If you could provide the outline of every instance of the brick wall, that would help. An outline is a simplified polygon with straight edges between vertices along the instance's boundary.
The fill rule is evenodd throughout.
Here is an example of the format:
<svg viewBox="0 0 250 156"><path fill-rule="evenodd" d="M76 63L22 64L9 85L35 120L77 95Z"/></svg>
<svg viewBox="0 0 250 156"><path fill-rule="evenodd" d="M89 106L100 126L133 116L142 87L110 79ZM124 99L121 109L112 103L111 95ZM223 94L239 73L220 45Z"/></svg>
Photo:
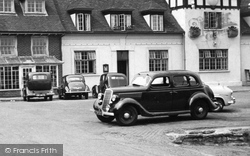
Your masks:
<svg viewBox="0 0 250 156"><path fill-rule="evenodd" d="M17 44L18 56L31 56L31 36L23 36L19 35L21 36L17 36Z"/></svg>

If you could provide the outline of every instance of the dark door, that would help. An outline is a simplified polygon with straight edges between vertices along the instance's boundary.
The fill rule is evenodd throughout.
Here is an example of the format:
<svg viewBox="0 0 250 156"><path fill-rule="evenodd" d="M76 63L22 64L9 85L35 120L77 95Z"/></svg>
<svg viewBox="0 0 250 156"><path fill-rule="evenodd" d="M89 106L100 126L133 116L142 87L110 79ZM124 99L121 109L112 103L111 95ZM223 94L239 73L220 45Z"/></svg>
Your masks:
<svg viewBox="0 0 250 156"><path fill-rule="evenodd" d="M117 71L118 73L122 73L128 77L129 77L129 62L128 57L129 59L128 52L129 51L117 51Z"/></svg>
<svg viewBox="0 0 250 156"><path fill-rule="evenodd" d="M170 86L168 77L159 77L155 79L154 79L150 86L150 88L142 94L142 101L144 108L145 108L150 112L162 112L169 111L171 110L172 100L172 89Z"/></svg>
<svg viewBox="0 0 250 156"><path fill-rule="evenodd" d="M191 96L191 95L200 90L199 84L194 77L190 76L183 76L179 75L181 76L174 76L173 79L174 86L173 89L173 99L172 110L188 110L189 108L189 103L188 103Z"/></svg>

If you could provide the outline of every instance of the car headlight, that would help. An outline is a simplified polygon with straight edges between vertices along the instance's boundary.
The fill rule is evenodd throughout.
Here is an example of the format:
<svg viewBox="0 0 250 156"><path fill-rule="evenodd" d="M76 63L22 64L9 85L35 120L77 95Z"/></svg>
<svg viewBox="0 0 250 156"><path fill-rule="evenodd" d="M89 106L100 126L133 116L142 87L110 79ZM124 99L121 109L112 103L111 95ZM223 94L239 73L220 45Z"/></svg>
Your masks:
<svg viewBox="0 0 250 156"><path fill-rule="evenodd" d="M104 95L103 93L99 93L98 96L98 100L102 100Z"/></svg>
<svg viewBox="0 0 250 156"><path fill-rule="evenodd" d="M119 99L119 96L117 95L113 95L111 99L111 103L113 103Z"/></svg>

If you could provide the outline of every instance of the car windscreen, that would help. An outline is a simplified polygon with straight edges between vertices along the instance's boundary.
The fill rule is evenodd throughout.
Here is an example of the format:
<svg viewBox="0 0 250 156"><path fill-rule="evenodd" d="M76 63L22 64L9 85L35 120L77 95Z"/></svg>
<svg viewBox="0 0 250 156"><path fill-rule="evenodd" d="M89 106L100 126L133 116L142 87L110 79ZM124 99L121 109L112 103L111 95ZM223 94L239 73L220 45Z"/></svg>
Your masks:
<svg viewBox="0 0 250 156"><path fill-rule="evenodd" d="M125 77L121 76L111 76L109 82L110 80L110 87L114 87L125 86L129 85L127 83L127 79Z"/></svg>
<svg viewBox="0 0 250 156"><path fill-rule="evenodd" d="M138 75L140 76L136 76L132 81L132 85L139 86L148 86L149 82L151 81L151 77L147 75Z"/></svg>
<svg viewBox="0 0 250 156"><path fill-rule="evenodd" d="M78 81L83 81L83 77L67 77L67 81L70 82L78 82L76 81L80 82Z"/></svg>

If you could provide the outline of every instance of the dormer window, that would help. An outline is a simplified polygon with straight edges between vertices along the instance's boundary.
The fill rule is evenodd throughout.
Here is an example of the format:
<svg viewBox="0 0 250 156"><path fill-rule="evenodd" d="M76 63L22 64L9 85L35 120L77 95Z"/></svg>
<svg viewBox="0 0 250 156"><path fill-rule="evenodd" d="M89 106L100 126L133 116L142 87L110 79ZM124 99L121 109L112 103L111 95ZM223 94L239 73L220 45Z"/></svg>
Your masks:
<svg viewBox="0 0 250 156"><path fill-rule="evenodd" d="M25 0L21 5L23 9L25 15L47 15L45 7L45 0Z"/></svg>
<svg viewBox="0 0 250 156"><path fill-rule="evenodd" d="M144 18L150 27L153 31L163 31L164 29L163 15L159 14L146 14L148 15L144 15Z"/></svg>
<svg viewBox="0 0 250 156"><path fill-rule="evenodd" d="M131 27L131 15L129 14L111 14L110 17L110 23L111 29L116 30L120 30L124 31L125 30L129 27Z"/></svg>
<svg viewBox="0 0 250 156"><path fill-rule="evenodd" d="M73 13L75 14L71 14L71 18L74 24L78 31L91 31L91 17L90 13Z"/></svg>
<svg viewBox="0 0 250 156"><path fill-rule="evenodd" d="M14 0L0 0L0 13L14 13L15 12L14 9Z"/></svg>

